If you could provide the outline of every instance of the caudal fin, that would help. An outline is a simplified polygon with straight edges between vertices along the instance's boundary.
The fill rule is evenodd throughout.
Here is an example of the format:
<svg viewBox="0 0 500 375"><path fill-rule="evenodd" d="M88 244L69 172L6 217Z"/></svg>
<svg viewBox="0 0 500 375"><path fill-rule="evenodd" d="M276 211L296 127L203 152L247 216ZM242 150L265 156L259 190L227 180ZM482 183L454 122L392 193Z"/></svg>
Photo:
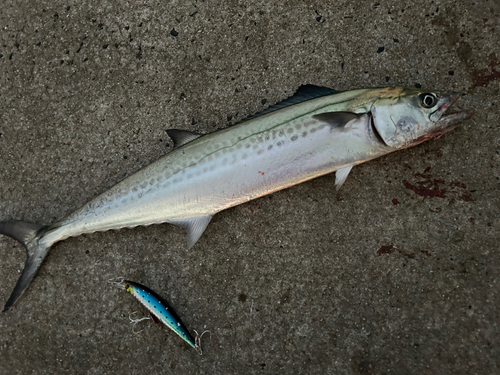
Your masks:
<svg viewBox="0 0 500 375"><path fill-rule="evenodd" d="M23 272L4 308L4 312L8 310L13 306L28 287L50 249L50 245L46 245L43 241L39 241L43 235L45 227L41 225L22 221L9 220L0 222L0 233L8 236L21 243L27 249L27 258Z"/></svg>

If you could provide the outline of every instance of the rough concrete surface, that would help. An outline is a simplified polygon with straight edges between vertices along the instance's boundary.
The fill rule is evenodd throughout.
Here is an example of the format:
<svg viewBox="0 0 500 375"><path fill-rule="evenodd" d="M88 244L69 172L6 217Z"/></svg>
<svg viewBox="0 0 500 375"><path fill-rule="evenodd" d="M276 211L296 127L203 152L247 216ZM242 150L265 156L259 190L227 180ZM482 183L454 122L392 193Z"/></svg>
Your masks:
<svg viewBox="0 0 500 375"><path fill-rule="evenodd" d="M67 1L50 1L2 1L0 19L0 221L12 218L47 224L56 221L123 179L168 152L172 144L165 131L171 127L207 133L230 125L281 100L306 83L343 90L385 86L416 86L466 92L458 107L475 109L475 117L442 138L355 167L338 194L331 174L217 214L196 246L187 252L183 230L170 225L97 233L70 239L55 245L28 291L13 310L0 315L0 374L171 374L492 374L500 372L499 308L500 234L500 5L498 1L186 1ZM141 309L132 296L112 288L106 280L121 275L149 286L169 301L188 328L212 332L203 337L204 356L200 356L170 331L151 322L142 323L143 332L132 334L128 313ZM24 249L12 239L0 236L0 301L6 302L24 265Z"/></svg>

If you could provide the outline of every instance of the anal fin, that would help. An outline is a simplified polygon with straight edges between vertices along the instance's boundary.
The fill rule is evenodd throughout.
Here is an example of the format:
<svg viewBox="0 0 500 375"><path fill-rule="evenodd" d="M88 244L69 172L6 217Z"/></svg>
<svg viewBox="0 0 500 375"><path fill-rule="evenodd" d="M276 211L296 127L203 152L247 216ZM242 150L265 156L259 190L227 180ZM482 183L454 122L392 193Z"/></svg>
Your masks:
<svg viewBox="0 0 500 375"><path fill-rule="evenodd" d="M337 190L343 185L353 166L349 166L340 169L336 171L335 186Z"/></svg>
<svg viewBox="0 0 500 375"><path fill-rule="evenodd" d="M187 233L187 249L189 250L196 243L203 233L208 225L212 217L211 215L207 216L202 216L183 219L173 220L169 221L169 223L176 225L184 229Z"/></svg>

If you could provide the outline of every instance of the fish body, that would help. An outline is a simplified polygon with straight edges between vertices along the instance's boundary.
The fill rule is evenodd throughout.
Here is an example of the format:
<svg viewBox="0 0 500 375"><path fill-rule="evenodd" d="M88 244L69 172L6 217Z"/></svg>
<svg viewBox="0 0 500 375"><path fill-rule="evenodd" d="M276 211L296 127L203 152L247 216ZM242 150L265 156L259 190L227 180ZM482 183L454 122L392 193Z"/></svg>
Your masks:
<svg viewBox="0 0 500 375"><path fill-rule="evenodd" d="M132 281L122 280L119 282L113 282L120 286L135 297L142 305L146 307L149 312L153 316L159 321L164 324L178 335L192 347L197 349L196 341L189 332L172 308L168 305L166 301L148 287Z"/></svg>
<svg viewBox="0 0 500 375"><path fill-rule="evenodd" d="M12 306L28 286L52 245L69 237L87 233L167 222L184 228L187 232L188 248L192 247L202 234L214 214L228 208L337 170L336 184L339 188L353 166L389 153L439 136L470 116L469 112L447 115L442 115L459 95L455 93L427 93L423 90L399 88L365 89L337 93L330 89L304 86L292 97L277 105L234 126L205 135L177 130L168 131L176 146L173 151L123 181L58 222L46 227L41 225L11 220L0 222L0 232L18 240L27 248L28 256L24 270L5 308Z"/></svg>
<svg viewBox="0 0 500 375"><path fill-rule="evenodd" d="M365 111L372 97L362 94L366 89L337 95L333 97L322 97L280 110L196 139L177 149L120 183L50 228L44 239L48 245L72 236L98 231L166 222L177 222L194 218L209 218L217 212L307 180L387 153L387 146L376 141L370 129L368 116L353 122L349 130L332 128L327 121L314 116L327 112L340 112Z"/></svg>

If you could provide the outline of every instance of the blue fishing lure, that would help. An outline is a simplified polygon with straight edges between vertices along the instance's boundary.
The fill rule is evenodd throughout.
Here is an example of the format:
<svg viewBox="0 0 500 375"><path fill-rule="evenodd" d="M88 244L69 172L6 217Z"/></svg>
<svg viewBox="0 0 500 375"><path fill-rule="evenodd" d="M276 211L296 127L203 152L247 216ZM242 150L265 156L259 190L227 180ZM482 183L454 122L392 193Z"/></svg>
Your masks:
<svg viewBox="0 0 500 375"><path fill-rule="evenodd" d="M138 283L121 278L116 281L111 281L115 286L128 292L138 299L140 303L146 307L150 314L152 319L157 322L161 322L171 329L192 347L196 349L201 355L200 338L202 337L197 334L194 339L172 308L160 296L150 289ZM132 322L136 322L143 319L133 320L131 319Z"/></svg>

